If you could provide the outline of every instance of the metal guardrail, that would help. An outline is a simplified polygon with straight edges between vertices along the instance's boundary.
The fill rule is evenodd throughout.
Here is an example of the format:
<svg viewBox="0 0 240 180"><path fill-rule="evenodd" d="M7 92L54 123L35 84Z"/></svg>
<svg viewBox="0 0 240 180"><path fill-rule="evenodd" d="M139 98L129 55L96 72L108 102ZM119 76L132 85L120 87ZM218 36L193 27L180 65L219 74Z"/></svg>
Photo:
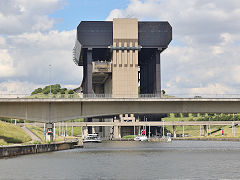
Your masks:
<svg viewBox="0 0 240 180"><path fill-rule="evenodd" d="M125 95L127 94L122 95L118 94L119 95L105 94L80 94L74 93L76 94L37 94L33 95L29 94L0 94L0 98L23 98L28 99L26 98L37 99L43 98L46 99L50 98L53 99L100 99L129 98L149 99L167 99L165 98L174 99L189 98L193 99L210 98L210 99L217 98L215 99L222 98L240 98L240 94L173 94L169 95L151 94L146 94L130 95Z"/></svg>

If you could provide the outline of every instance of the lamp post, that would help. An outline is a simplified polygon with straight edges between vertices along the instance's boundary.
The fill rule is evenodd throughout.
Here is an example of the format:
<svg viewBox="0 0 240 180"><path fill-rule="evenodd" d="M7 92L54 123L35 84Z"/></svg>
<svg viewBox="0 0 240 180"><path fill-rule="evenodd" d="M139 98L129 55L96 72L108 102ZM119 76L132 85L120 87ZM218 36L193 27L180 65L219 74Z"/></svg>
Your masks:
<svg viewBox="0 0 240 180"><path fill-rule="evenodd" d="M163 133L162 137L165 137L164 128L164 123L165 121L163 119Z"/></svg>
<svg viewBox="0 0 240 180"><path fill-rule="evenodd" d="M209 118L209 133L211 136L211 132L210 123L210 116Z"/></svg>
<svg viewBox="0 0 240 180"><path fill-rule="evenodd" d="M49 78L50 92L50 96L51 94L51 64L49 64Z"/></svg>

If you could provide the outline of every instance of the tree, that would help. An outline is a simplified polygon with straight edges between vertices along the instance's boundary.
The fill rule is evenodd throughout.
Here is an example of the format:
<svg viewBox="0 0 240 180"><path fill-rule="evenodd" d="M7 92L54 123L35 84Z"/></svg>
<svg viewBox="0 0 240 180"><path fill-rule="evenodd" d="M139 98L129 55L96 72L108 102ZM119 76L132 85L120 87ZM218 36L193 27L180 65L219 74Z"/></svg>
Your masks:
<svg viewBox="0 0 240 180"><path fill-rule="evenodd" d="M69 90L68 93L69 94L74 94L74 91L73 90Z"/></svg>
<svg viewBox="0 0 240 180"><path fill-rule="evenodd" d="M162 90L162 94L165 95L166 94L165 90Z"/></svg>
<svg viewBox="0 0 240 180"><path fill-rule="evenodd" d="M60 93L63 94L65 94L67 90L67 88L62 88L61 90L60 88Z"/></svg>
<svg viewBox="0 0 240 180"><path fill-rule="evenodd" d="M59 92L55 89L53 89L52 92L53 94L57 94Z"/></svg>
<svg viewBox="0 0 240 180"><path fill-rule="evenodd" d="M31 93L32 95L36 94L41 93L43 89L42 88L38 88L36 89Z"/></svg>
<svg viewBox="0 0 240 180"><path fill-rule="evenodd" d="M44 89L43 94L49 94L50 91L49 90L45 90Z"/></svg>
<svg viewBox="0 0 240 180"><path fill-rule="evenodd" d="M42 91L44 94L49 94L50 90L50 86L45 86Z"/></svg>
<svg viewBox="0 0 240 180"><path fill-rule="evenodd" d="M61 88L61 85L59 84L54 84L56 85L51 85L51 90L54 91L59 92Z"/></svg>

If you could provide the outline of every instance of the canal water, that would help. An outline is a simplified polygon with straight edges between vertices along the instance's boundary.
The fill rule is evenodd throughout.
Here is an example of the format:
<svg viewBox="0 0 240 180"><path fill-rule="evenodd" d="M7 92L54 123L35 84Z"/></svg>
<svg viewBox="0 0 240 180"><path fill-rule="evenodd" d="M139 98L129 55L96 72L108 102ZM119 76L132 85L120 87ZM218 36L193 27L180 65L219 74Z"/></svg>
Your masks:
<svg viewBox="0 0 240 180"><path fill-rule="evenodd" d="M20 156L12 158L0 159L0 179L87 179L175 179L240 179L240 142L216 141L174 141L170 143L130 142L107 142L96 144L88 144L82 149L77 149L46 153Z"/></svg>

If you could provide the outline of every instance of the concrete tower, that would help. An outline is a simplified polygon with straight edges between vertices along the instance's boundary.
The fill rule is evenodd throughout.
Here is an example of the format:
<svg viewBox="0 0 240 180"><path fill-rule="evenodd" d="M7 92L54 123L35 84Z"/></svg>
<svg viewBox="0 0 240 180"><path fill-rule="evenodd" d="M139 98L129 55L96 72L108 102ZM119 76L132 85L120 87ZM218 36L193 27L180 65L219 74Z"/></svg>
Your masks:
<svg viewBox="0 0 240 180"><path fill-rule="evenodd" d="M150 94L161 95L160 61L160 53L167 48L172 39L172 28L168 22L140 22L136 19L125 19L115 19L112 21L82 21L77 28L77 38L75 46L73 50L74 56L74 62L78 65L83 67L83 78L81 86L84 94L105 95L110 95L115 98L122 97L134 98L138 97L138 87L140 84L140 94Z"/></svg>
<svg viewBox="0 0 240 180"><path fill-rule="evenodd" d="M113 44L112 51L113 49L112 60L113 65L112 68L112 93L113 97L123 97L132 98L130 97L138 98L138 23L137 19L113 19Z"/></svg>
<svg viewBox="0 0 240 180"><path fill-rule="evenodd" d="M138 86L140 86L140 94L153 94L160 97L161 95L160 58L160 53L167 48L172 39L172 28L168 22L140 22L136 19L122 18L124 19L115 19L112 21L82 21L77 28L77 38L73 52L74 62L79 66L83 66L83 78L81 86L84 96L88 97L97 96L102 97L125 98L138 98L139 94ZM126 114L122 115L117 115L110 117L101 117L84 119L86 121L131 121L135 121L136 117L132 114ZM93 132L101 132L103 137L111 131L110 127L96 129L88 128L88 131ZM116 128L115 133L117 132L116 137L120 134L126 134L134 130L128 127ZM148 115L148 120L160 119L163 115ZM142 115L144 119L147 115ZM140 114L136 116L141 117Z"/></svg>

